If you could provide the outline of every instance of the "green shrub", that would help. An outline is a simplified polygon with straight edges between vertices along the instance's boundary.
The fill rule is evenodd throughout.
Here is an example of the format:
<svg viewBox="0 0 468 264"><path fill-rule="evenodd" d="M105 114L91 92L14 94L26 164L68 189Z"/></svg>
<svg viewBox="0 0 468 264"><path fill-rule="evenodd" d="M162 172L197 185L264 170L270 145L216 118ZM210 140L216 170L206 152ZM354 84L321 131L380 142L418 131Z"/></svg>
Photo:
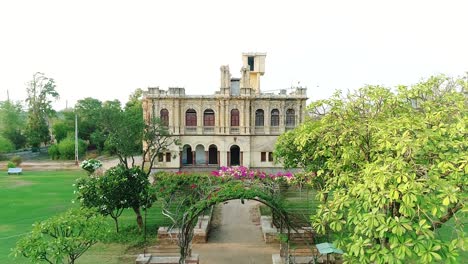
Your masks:
<svg viewBox="0 0 468 264"><path fill-rule="evenodd" d="M48 149L48 153L49 157L53 160L56 160L60 158L60 154L59 152L58 145L54 144L55 145L51 145Z"/></svg>
<svg viewBox="0 0 468 264"><path fill-rule="evenodd" d="M12 142L6 138L0 136L0 153L5 153L10 152L14 150L14 146Z"/></svg>
<svg viewBox="0 0 468 264"><path fill-rule="evenodd" d="M17 166L15 167L19 167L20 166L22 162L22 158L19 156L14 156L9 160L12 162Z"/></svg>
<svg viewBox="0 0 468 264"><path fill-rule="evenodd" d="M15 163L14 163L10 161L8 161L7 166L7 168L16 168L16 167Z"/></svg>
<svg viewBox="0 0 468 264"><path fill-rule="evenodd" d="M95 171L101 167L102 167L102 162L98 161L100 160L92 159L88 159L90 160L84 160L80 165L81 168L87 171L89 175L93 174Z"/></svg>
<svg viewBox="0 0 468 264"><path fill-rule="evenodd" d="M75 140L70 137L66 137L68 138L62 140L58 145L58 149L60 154L60 159L70 160L74 159L75 155ZM79 139L78 144L79 156L84 157L87 146L87 145L83 140Z"/></svg>

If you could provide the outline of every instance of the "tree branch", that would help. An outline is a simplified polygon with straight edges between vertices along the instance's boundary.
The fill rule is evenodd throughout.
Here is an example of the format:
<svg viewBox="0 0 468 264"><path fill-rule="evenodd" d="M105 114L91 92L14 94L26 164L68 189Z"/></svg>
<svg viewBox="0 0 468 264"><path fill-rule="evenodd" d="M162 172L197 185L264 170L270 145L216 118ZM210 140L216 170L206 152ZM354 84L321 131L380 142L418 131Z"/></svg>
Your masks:
<svg viewBox="0 0 468 264"><path fill-rule="evenodd" d="M452 218L454 214L463 208L463 204L462 203L458 203L454 205L456 206L447 209L447 214L439 218L439 220L433 222L431 227L430 230L434 230L441 227L444 223L448 221Z"/></svg>

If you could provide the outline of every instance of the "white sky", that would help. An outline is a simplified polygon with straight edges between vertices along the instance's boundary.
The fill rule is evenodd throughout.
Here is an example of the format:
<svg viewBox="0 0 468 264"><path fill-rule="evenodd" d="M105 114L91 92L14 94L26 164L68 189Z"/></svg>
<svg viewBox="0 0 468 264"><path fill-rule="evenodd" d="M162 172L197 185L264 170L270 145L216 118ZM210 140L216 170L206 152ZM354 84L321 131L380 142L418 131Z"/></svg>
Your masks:
<svg viewBox="0 0 468 264"><path fill-rule="evenodd" d="M313 100L329 97L335 89L354 89L367 84L380 84L388 86L414 83L433 74L444 73L451 76L459 76L468 70L468 1L422 1L411 0L371 1L272 1L155 1L27 1L0 1L0 101L5 100L8 88L12 100L24 100L26 96L26 84L35 72L40 71L55 79L61 98L54 106L59 109L65 108L65 100L71 107L79 99L90 97L106 100L118 99L124 101L137 88L183 86L188 94L212 94L219 89L221 65L228 64L234 77L240 76L241 53L249 51L267 52L266 72L262 79L262 91L287 88L298 83L308 87L308 95Z"/></svg>

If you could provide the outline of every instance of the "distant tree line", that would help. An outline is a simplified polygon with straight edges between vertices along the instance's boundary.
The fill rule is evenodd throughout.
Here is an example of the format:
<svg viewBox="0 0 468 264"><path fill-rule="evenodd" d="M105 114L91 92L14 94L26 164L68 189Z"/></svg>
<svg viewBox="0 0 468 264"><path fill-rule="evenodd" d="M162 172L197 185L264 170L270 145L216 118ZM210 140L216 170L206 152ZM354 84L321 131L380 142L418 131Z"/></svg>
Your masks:
<svg viewBox="0 0 468 264"><path fill-rule="evenodd" d="M27 97L24 102L0 101L0 154L7 153L17 150L29 149L34 152L39 151L41 146L49 146L49 156L53 159L74 159L74 151L75 115L77 115L80 158L83 157L86 150L94 150L99 154L103 152L113 155L118 154L123 148L125 152L132 154L141 154L144 124L141 101L142 97L142 90L138 89L130 95L128 102L124 106L119 100L103 101L89 97L79 100L73 108L69 108L58 111L52 108L52 102L59 98L54 79L46 77L44 73L35 73L32 79L27 85ZM127 140L123 141L119 139L118 133L124 133Z"/></svg>

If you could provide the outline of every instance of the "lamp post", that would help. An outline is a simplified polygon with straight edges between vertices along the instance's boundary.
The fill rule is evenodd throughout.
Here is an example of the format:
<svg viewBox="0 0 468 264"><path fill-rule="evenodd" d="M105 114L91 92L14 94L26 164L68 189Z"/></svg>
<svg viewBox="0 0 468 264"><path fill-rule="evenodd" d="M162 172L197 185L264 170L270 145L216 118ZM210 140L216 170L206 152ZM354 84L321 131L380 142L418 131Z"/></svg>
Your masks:
<svg viewBox="0 0 468 264"><path fill-rule="evenodd" d="M78 160L78 130L77 115L75 111L75 165L79 166L78 165L79 163Z"/></svg>

